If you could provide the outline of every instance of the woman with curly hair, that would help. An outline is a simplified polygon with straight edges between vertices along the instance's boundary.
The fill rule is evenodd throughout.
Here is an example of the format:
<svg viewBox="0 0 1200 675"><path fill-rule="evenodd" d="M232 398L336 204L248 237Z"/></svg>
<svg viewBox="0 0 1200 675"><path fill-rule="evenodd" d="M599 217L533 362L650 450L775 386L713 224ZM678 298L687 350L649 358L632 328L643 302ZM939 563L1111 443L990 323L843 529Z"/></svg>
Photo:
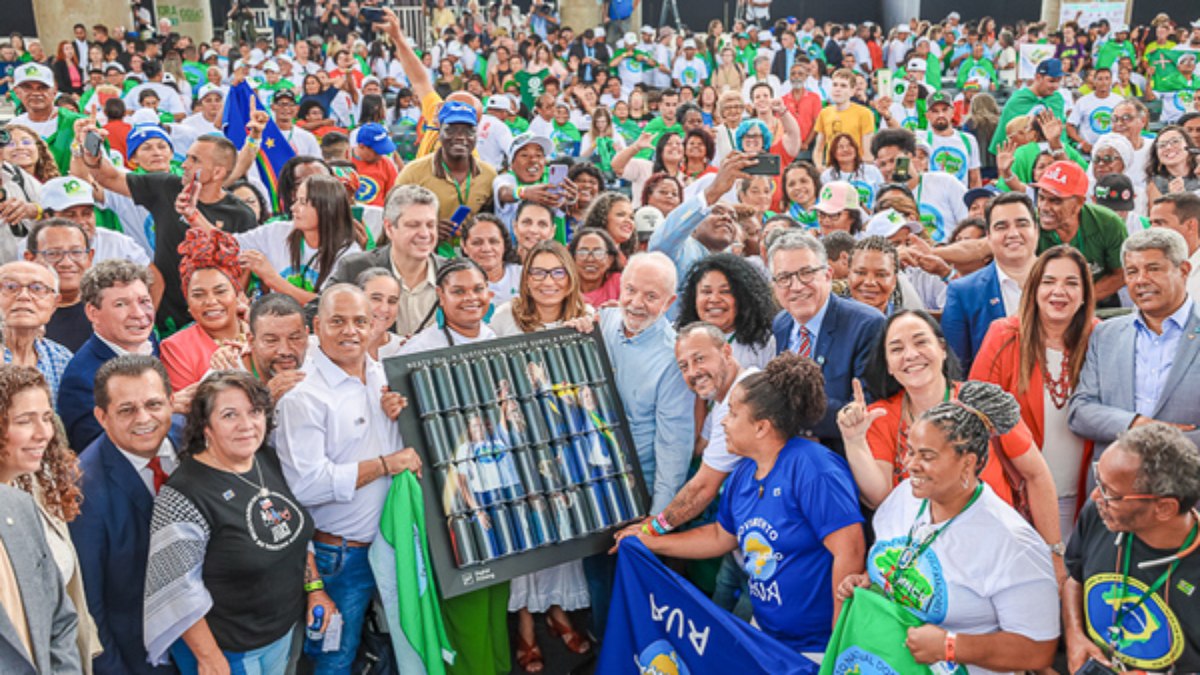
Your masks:
<svg viewBox="0 0 1200 675"><path fill-rule="evenodd" d="M619 192L605 192L594 199L584 219L583 229L596 229L606 231L616 244L620 252L619 263L623 266L626 260L638 251L638 237L633 216L634 212L633 203L629 198Z"/></svg>
<svg viewBox="0 0 1200 675"><path fill-rule="evenodd" d="M643 190L640 206L651 206L657 209L665 216L669 215L682 201L684 191L682 183L675 177L664 173L658 173L653 175L647 180Z"/></svg>
<svg viewBox="0 0 1200 675"><path fill-rule="evenodd" d="M205 378L196 390L187 417L181 463L155 497L145 598L145 640L151 664L167 664L168 653L183 675L214 672L283 673L286 669L295 625L313 623L313 608L322 607L327 625L337 609L323 588L309 544L314 532L312 518L290 491L274 448L266 441L273 422L273 403L266 387L246 371L222 371Z"/></svg>
<svg viewBox="0 0 1200 675"><path fill-rule="evenodd" d="M846 576L862 573L865 543L857 492L847 464L830 450L799 435L823 416L826 405L823 374L816 362L787 351L770 362L764 370L742 378L729 394L729 410L722 423L729 451L743 458L726 480L716 522L679 533L663 535L647 524L638 538L654 553L686 559L713 558L739 547L745 558L755 619L763 631L801 653L822 653L829 639L836 609L834 591Z"/></svg>
<svg viewBox="0 0 1200 675"><path fill-rule="evenodd" d="M10 141L0 154L3 160L17 167L33 178L40 184L61 175L47 145L33 129L19 124L9 124L6 128L10 134Z"/></svg>
<svg viewBox="0 0 1200 675"><path fill-rule="evenodd" d="M732 346L734 356L743 368L753 366L764 369L777 351L771 325L775 312L771 289L759 270L744 258L728 253L720 253L702 258L690 269L678 302L680 313L676 326L682 327L697 321L704 321L720 328Z"/></svg>
<svg viewBox="0 0 1200 675"><path fill-rule="evenodd" d="M0 366L0 435L3 445L0 455L0 481L32 494L41 514L48 544L69 596L79 617L77 643L85 673L90 673L92 658L102 651L95 625L88 611L79 562L67 526L79 513L81 497L78 482L80 475L76 454L69 448L64 432L52 406L49 387L44 377L34 368L6 364Z"/></svg>

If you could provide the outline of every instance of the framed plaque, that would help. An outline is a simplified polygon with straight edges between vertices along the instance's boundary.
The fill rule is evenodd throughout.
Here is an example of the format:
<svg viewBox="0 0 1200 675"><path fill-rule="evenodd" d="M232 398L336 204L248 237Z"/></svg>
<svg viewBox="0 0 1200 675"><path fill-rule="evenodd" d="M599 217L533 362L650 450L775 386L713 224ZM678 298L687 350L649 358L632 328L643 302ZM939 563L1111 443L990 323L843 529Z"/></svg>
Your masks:
<svg viewBox="0 0 1200 675"><path fill-rule="evenodd" d="M390 388L409 400L398 421L406 444L415 448L423 460L422 482L430 550L442 597L452 597L607 549L617 527L645 516L650 502L624 411L614 387L611 365L600 333L558 329L384 359Z"/></svg>

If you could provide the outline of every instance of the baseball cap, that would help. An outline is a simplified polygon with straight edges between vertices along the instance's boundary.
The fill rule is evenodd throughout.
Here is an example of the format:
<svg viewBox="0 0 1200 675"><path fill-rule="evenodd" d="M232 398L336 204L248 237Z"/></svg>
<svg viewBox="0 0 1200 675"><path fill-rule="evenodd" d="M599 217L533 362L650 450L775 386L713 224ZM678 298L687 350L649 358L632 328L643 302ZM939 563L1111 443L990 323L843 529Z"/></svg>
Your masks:
<svg viewBox="0 0 1200 675"><path fill-rule="evenodd" d="M129 123L134 126L145 124L157 126L161 123L158 115L154 110L147 108L140 108L131 115L129 119Z"/></svg>
<svg viewBox="0 0 1200 675"><path fill-rule="evenodd" d="M16 67L14 74L14 86L19 86L24 83L29 82L39 83L49 87L55 86L53 72L46 66L36 63L29 63Z"/></svg>
<svg viewBox="0 0 1200 675"><path fill-rule="evenodd" d="M126 156L131 159L143 143L156 138L164 141L173 149L173 144L168 134L160 127L155 124L139 124L134 126L127 136Z"/></svg>
<svg viewBox="0 0 1200 675"><path fill-rule="evenodd" d="M636 232L640 235L650 236L665 219L661 211L655 207L651 206L643 206L635 212L634 217Z"/></svg>
<svg viewBox="0 0 1200 675"><path fill-rule="evenodd" d="M281 99L289 99L294 103L297 99L295 91L289 88L276 90L272 95L271 100L272 103Z"/></svg>
<svg viewBox="0 0 1200 675"><path fill-rule="evenodd" d="M210 49L205 51L202 57L201 61L206 61L211 58L215 58L219 57L219 53L214 50Z"/></svg>
<svg viewBox="0 0 1200 675"><path fill-rule="evenodd" d="M881 236L885 238L889 238L901 230L907 228L914 234L919 234L922 230L921 224L910 220L902 214L894 209L889 208L872 216L865 227L864 234L868 236Z"/></svg>
<svg viewBox="0 0 1200 675"><path fill-rule="evenodd" d="M952 99L949 94L943 91L937 91L928 97L926 105L927 109L931 109L935 104L945 104L952 107L953 103Z"/></svg>
<svg viewBox="0 0 1200 675"><path fill-rule="evenodd" d="M655 29L648 25L643 25L640 30L641 33L648 33L653 34L656 32Z"/></svg>
<svg viewBox="0 0 1200 675"><path fill-rule="evenodd" d="M683 44L683 48L687 49L688 48L696 48L696 44L695 40L689 38L684 40Z"/></svg>
<svg viewBox="0 0 1200 675"><path fill-rule="evenodd" d="M41 204L45 209L55 212L59 212L72 207L82 205L95 206L92 186L86 181L73 176L53 178L42 185L40 196Z"/></svg>
<svg viewBox="0 0 1200 675"><path fill-rule="evenodd" d="M370 75L362 79L361 86L364 87L368 84L382 84L379 78L373 75Z"/></svg>
<svg viewBox="0 0 1200 675"><path fill-rule="evenodd" d="M1085 197L1088 192L1088 179L1083 169L1073 162L1063 160L1052 163L1036 183L1036 187L1058 197Z"/></svg>
<svg viewBox="0 0 1200 675"><path fill-rule="evenodd" d="M1062 64L1060 60L1052 57L1042 61L1037 65L1036 74L1046 76L1053 78L1059 78L1063 77Z"/></svg>
<svg viewBox="0 0 1200 675"><path fill-rule="evenodd" d="M599 38L606 37L606 32L604 28L598 26L593 29L593 36Z"/></svg>
<svg viewBox="0 0 1200 675"><path fill-rule="evenodd" d="M224 97L224 92L220 86L211 83L207 83L200 87L197 93L196 100L202 100L210 94L216 94L223 99Z"/></svg>
<svg viewBox="0 0 1200 675"><path fill-rule="evenodd" d="M793 16L788 16L785 21L789 24L795 24L799 23L797 17Z"/></svg>
<svg viewBox="0 0 1200 675"><path fill-rule="evenodd" d="M1115 211L1132 211L1135 205L1134 198L1134 189L1131 179L1122 173L1110 173L1098 179L1093 194L1095 203Z"/></svg>
<svg viewBox="0 0 1200 675"><path fill-rule="evenodd" d="M636 45L638 41L638 35L632 32L626 32L623 37L623 41L628 45Z"/></svg>
<svg viewBox="0 0 1200 675"><path fill-rule="evenodd" d="M372 123L364 125L358 129L355 138L358 145L365 147L381 155L389 155L396 151L396 147L386 129L381 124Z"/></svg>
<svg viewBox="0 0 1200 675"><path fill-rule="evenodd" d="M469 104L458 101L445 101L438 112L438 122L439 126L460 123L475 126L478 124L478 116L473 106Z"/></svg>
<svg viewBox="0 0 1200 675"><path fill-rule="evenodd" d="M508 157L510 164L519 150L531 144L536 144L543 149L546 158L550 158L553 155L554 147L552 143L548 138L527 132L519 135L514 139L508 153Z"/></svg>
<svg viewBox="0 0 1200 675"><path fill-rule="evenodd" d="M952 11L947 15L947 19L949 19L960 20L961 18L960 14L956 11Z"/></svg>
<svg viewBox="0 0 1200 675"><path fill-rule="evenodd" d="M817 203L815 207L818 211L828 214L836 214L848 210L856 210L860 209L859 193L853 185L846 181L831 181L823 186L819 194Z"/></svg>
<svg viewBox="0 0 1200 675"><path fill-rule="evenodd" d="M275 61L269 61L264 63L261 68L263 72L280 72L280 67Z"/></svg>
<svg viewBox="0 0 1200 675"><path fill-rule="evenodd" d="M126 72L124 66L117 62L108 62L104 67L106 74L114 70L118 72L123 74Z"/></svg>
<svg viewBox="0 0 1200 675"><path fill-rule="evenodd" d="M497 94L487 98L486 110L498 110L506 112L513 112L511 99L507 95L501 94Z"/></svg>
<svg viewBox="0 0 1200 675"><path fill-rule="evenodd" d="M911 26L907 23L902 23L897 25L895 31L896 29L897 34L907 34L911 33Z"/></svg>
<svg viewBox="0 0 1200 675"><path fill-rule="evenodd" d="M991 198L1000 192L992 186L983 186L968 190L963 197L963 203L968 209L977 200L981 198Z"/></svg>
<svg viewBox="0 0 1200 675"><path fill-rule="evenodd" d="M908 61L906 65L906 70L915 71L926 72L927 68L927 63L924 59L914 58Z"/></svg>

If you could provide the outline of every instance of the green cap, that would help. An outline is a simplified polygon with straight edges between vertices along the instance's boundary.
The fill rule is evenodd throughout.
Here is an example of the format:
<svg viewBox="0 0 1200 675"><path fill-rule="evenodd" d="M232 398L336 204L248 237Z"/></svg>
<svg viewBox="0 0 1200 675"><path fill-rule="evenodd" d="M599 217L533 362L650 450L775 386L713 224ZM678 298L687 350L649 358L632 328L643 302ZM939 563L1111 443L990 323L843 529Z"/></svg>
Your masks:
<svg viewBox="0 0 1200 675"><path fill-rule="evenodd" d="M927 109L930 108L939 103L943 103L952 107L953 105L953 101L950 95L942 91L938 91L927 98Z"/></svg>

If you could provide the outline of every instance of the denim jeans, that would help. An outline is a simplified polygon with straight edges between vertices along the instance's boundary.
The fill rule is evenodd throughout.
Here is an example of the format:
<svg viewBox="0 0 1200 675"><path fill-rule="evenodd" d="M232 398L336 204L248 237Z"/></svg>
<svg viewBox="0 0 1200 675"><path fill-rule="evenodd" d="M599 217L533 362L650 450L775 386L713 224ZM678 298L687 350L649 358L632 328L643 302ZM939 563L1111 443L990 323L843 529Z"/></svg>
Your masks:
<svg viewBox="0 0 1200 675"><path fill-rule="evenodd" d="M748 587L749 576L736 562L732 553L724 555L716 578L714 592L712 598L715 604L744 620L749 621L753 614L753 609Z"/></svg>
<svg viewBox="0 0 1200 675"><path fill-rule="evenodd" d="M316 565L324 583L324 588L335 604L343 620L341 644L337 651L320 653L315 659L317 675L344 675L350 673L360 641L366 613L375 595L376 587L368 557L369 547L332 546L313 541ZM306 642L306 653L318 653L320 648Z"/></svg>
<svg viewBox="0 0 1200 675"><path fill-rule="evenodd" d="M244 652L222 651L229 664L232 675L280 675L286 671L292 642L292 631L289 632L275 641L261 648ZM198 664L195 657L184 641L180 638L170 649L171 656L182 675L195 675L198 671Z"/></svg>

